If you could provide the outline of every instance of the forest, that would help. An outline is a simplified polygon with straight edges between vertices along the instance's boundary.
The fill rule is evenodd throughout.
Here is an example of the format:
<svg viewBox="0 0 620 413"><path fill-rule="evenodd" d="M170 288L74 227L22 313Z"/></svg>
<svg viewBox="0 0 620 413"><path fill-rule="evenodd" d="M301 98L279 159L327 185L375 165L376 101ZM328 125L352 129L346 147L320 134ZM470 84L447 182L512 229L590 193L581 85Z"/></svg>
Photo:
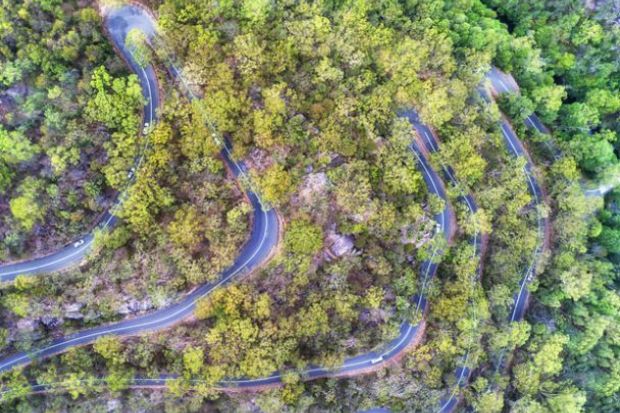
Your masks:
<svg viewBox="0 0 620 413"><path fill-rule="evenodd" d="M620 257L620 166L618 158L620 147L620 7L616 1L548 0L329 0L303 1L237 0L215 1L151 0L131 5L157 21L158 36L131 29L123 45L115 45L107 13L129 3L118 1L4 0L0 8L0 410L9 412L132 411L350 412L382 407L395 412L461 411L492 412L615 412L620 410L620 298L617 291ZM196 300L190 316L160 329L138 334L106 335L38 359L37 351L66 337L165 311L207 285L218 286ZM311 379L306 372L317 366L335 370L350 358L376 351L400 336L403 322L421 326L421 335L398 356L355 374ZM86 233L93 233L92 245L79 265L35 275L24 273L5 281L3 268L65 248L79 248ZM277 210L277 243L257 268L239 264L240 252L252 246L258 214ZM445 186L446 199L436 195L411 145L425 138L402 114L413 109L439 142L438 150L420 150ZM144 85L135 68L152 68L158 86L157 120L146 124ZM247 392L222 390L227 379L260 380L276 372L282 383ZM519 93L493 93L488 74L495 68L514 77ZM513 156L500 123L506 120L525 147L526 156ZM527 286L526 317L515 320L516 303ZM33 362L23 367L5 368L15 354L27 354ZM136 386L136 378L168 378L161 387ZM242 275L222 284L222 275L238 264ZM110 228L97 225L109 210L118 220ZM453 209L454 222L440 224L436 216ZM532 178L541 186L542 200L530 192ZM129 50L137 66L130 65L118 49ZM477 205L474 212L462 201L467 193ZM449 395L457 401L453 410L444 410ZM455 236L444 238L445 225L453 225ZM46 390L33 395L33 384L46 384ZM435 277L427 278L430 265L438 265ZM263 210L253 210L255 192ZM543 126L531 123L535 113ZM428 306L420 312L421 296Z"/></svg>

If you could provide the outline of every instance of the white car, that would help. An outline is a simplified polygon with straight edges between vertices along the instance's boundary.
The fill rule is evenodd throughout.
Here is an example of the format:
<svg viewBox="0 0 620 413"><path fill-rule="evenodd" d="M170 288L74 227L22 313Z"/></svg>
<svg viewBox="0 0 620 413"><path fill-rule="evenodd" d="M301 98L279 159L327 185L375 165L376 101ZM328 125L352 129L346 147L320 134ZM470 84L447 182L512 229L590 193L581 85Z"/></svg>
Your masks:
<svg viewBox="0 0 620 413"><path fill-rule="evenodd" d="M384 360L383 357L384 356L378 356L380 357L374 358L370 360L371 364L376 364L382 362Z"/></svg>
<svg viewBox="0 0 620 413"><path fill-rule="evenodd" d="M73 244L73 247L76 248L84 244L84 239L80 239L82 240L75 241Z"/></svg>
<svg viewBox="0 0 620 413"><path fill-rule="evenodd" d="M133 166L128 173L127 178L130 179L132 178L135 172L135 168Z"/></svg>

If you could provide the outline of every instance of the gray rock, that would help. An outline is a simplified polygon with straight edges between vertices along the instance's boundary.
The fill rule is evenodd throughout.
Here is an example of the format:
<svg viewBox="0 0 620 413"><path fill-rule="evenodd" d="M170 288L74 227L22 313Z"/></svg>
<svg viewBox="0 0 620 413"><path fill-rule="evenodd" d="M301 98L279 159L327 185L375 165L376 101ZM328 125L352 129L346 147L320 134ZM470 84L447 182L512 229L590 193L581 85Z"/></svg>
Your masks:
<svg viewBox="0 0 620 413"><path fill-rule="evenodd" d="M154 307L153 303L149 298L139 301L133 298L129 298L126 302L119 306L118 313L122 315L126 315L146 311Z"/></svg>
<svg viewBox="0 0 620 413"><path fill-rule="evenodd" d="M108 412L119 411L121 406L120 400L116 399L112 399L107 401L107 406L106 404L107 410Z"/></svg>
<svg viewBox="0 0 620 413"><path fill-rule="evenodd" d="M40 318L40 323L49 329L54 329L61 325L62 324L62 320L57 317L50 315L45 315Z"/></svg>
<svg viewBox="0 0 620 413"><path fill-rule="evenodd" d="M64 318L74 320L80 320L84 318L84 316L80 311L84 305L81 303L72 303L64 306L63 311L64 309Z"/></svg>
<svg viewBox="0 0 620 413"><path fill-rule="evenodd" d="M91 322L89 321L94 321L100 318L101 316L101 314L100 313L93 310L89 310L84 316L84 321Z"/></svg>
<svg viewBox="0 0 620 413"><path fill-rule="evenodd" d="M72 303L64 306L64 311L67 312L76 312L80 310L83 306L83 304L81 303Z"/></svg>
<svg viewBox="0 0 620 413"><path fill-rule="evenodd" d="M66 319L75 320L80 320L84 318L84 316L81 312L77 311L69 311L71 312L66 312L65 311L64 316Z"/></svg>
<svg viewBox="0 0 620 413"><path fill-rule="evenodd" d="M117 311L119 314L123 315L127 315L131 313L132 312L128 303L123 303L125 304L120 305Z"/></svg>
<svg viewBox="0 0 620 413"><path fill-rule="evenodd" d="M336 258L352 253L354 249L354 240L351 236L338 234L334 232L329 233L326 239L327 251L328 258Z"/></svg>
<svg viewBox="0 0 620 413"><path fill-rule="evenodd" d="M36 326L35 320L27 318L23 318L25 319L21 319L16 323L17 329L21 332L29 332L34 331L34 330Z"/></svg>

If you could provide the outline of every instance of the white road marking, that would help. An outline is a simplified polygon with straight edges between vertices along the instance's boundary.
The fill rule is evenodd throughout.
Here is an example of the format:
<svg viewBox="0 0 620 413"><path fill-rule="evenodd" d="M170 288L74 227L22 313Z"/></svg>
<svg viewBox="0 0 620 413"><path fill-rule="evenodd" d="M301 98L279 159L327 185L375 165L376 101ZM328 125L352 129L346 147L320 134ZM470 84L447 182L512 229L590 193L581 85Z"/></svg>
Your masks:
<svg viewBox="0 0 620 413"><path fill-rule="evenodd" d="M260 198L257 196L265 221L265 226L261 240L257 248L247 260L228 276L223 278L219 281L203 294L174 312L165 316L164 318L143 323L110 329L73 338L69 340L57 343L53 345L38 349L32 352L0 365L0 371L9 365L13 365L24 360L33 358L32 356L61 347L66 346L74 342L100 336L116 333L127 330L146 327L163 323L183 312L187 310L199 300L243 270L248 263L259 253L266 239L269 222L267 218L267 213L263 207ZM147 89L149 97L149 120L153 122L153 105L152 94L148 76L141 66L142 72L147 85ZM79 250L57 261L61 261L77 254L92 243L92 241ZM231 162L235 165L243 176L244 172L237 162L230 158ZM55 262L43 264L41 267L49 266ZM229 148L225 145L226 153L230 154ZM112 220L111 216L106 222L106 226Z"/></svg>
<svg viewBox="0 0 620 413"><path fill-rule="evenodd" d="M67 255L65 255L57 259L42 264L31 266L17 270L12 270L0 272L0 281L2 281L2 277L14 275L25 274L45 268L50 267L56 264L64 261L71 261L70 259L81 253L92 245L92 240L84 244L84 246ZM154 118L153 97L148 76L143 68L139 66L146 82L149 104L149 110L148 114L149 118L149 124L152 124ZM146 139L145 146L136 168L139 168L145 155L146 150L148 143L148 139ZM34 265L38 261L45 260L48 256L35 259L31 261ZM103 229L107 227L112 219L110 216L103 226ZM4 268L14 265L20 265L20 263L8 264ZM82 236L83 237L93 234L93 233Z"/></svg>
<svg viewBox="0 0 620 413"><path fill-rule="evenodd" d="M78 341L106 335L132 329L146 327L153 325L162 324L193 306L198 300L203 298L215 289L233 277L240 271L257 255L265 241L269 224L269 220L265 219L266 224L264 229L262 238L258 248L254 252L247 260L228 276L223 278L206 292L171 314L166 315L164 318L128 326L113 328L106 330L73 338L68 340L57 343L53 345L41 348L10 361L0 365L0 371L8 366L17 364L19 362L33 358L30 356L35 356L44 352L52 350L56 348L65 346ZM267 213L262 211L263 215L266 217Z"/></svg>
<svg viewBox="0 0 620 413"><path fill-rule="evenodd" d="M86 249L91 246L93 240L87 242L81 247L76 249L71 253L49 262L42 264L28 267L23 269L17 270L12 270L5 272L0 273L0 277L8 276L13 275L25 274L29 272L35 271L42 268L49 267L60 262L64 261L77 255L81 253ZM48 257L44 257L36 260L34 262L47 258ZM19 263L15 264L8 264L11 265L19 265Z"/></svg>

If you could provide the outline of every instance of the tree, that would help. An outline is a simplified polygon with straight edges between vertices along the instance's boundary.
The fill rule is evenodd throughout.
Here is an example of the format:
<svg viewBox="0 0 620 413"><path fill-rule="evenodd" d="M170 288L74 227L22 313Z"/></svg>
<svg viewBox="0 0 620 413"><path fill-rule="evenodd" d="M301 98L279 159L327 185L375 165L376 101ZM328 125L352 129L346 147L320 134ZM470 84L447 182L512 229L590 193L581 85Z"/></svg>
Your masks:
<svg viewBox="0 0 620 413"><path fill-rule="evenodd" d="M9 330L5 328L0 328L0 347L4 347L7 346L8 342L9 334Z"/></svg>
<svg viewBox="0 0 620 413"><path fill-rule="evenodd" d="M168 231L170 235L172 242L178 246L187 248L191 252L193 252L204 238L204 226L202 223L202 219L195 205L185 204L175 211L174 219L168 226Z"/></svg>
<svg viewBox="0 0 620 413"><path fill-rule="evenodd" d="M139 66L144 67L150 63L152 59L152 55L147 36L142 29L134 28L127 33L125 40L125 46L127 50L129 50L132 56Z"/></svg>
<svg viewBox="0 0 620 413"><path fill-rule="evenodd" d="M135 184L128 189L128 195L122 206L122 210L117 214L130 224L134 231L142 235L149 234L155 224L154 218L160 210L173 204L174 198L171 194L169 189L161 186L153 179L142 174L139 174Z"/></svg>
<svg viewBox="0 0 620 413"><path fill-rule="evenodd" d="M529 360L523 363L516 365L514 369L514 380L515 386L521 394L534 395L540 391L540 384L542 380L549 379L560 372L562 367L562 361L561 354L565 345L568 341L568 337L557 333L546 338L542 338L542 343L537 347L532 343L532 352Z"/></svg>
<svg viewBox="0 0 620 413"><path fill-rule="evenodd" d="M13 174L11 170L7 164L4 161L0 160L0 192L3 192L7 190L12 181Z"/></svg>
<svg viewBox="0 0 620 413"><path fill-rule="evenodd" d="M599 124L600 120L598 111L594 107L590 106L585 103L578 102L565 105L562 108L561 114L564 127L570 132L577 131L586 131Z"/></svg>
<svg viewBox="0 0 620 413"><path fill-rule="evenodd" d="M281 164L273 164L259 177L256 172L252 171L252 181L257 183L263 200L270 204L277 206L285 202L287 196L293 191L293 181L290 175Z"/></svg>
<svg viewBox="0 0 620 413"><path fill-rule="evenodd" d="M257 25L261 25L264 23L268 16L271 8L272 2L271 0L244 0L242 3L241 9L243 17L249 20L253 24Z"/></svg>
<svg viewBox="0 0 620 413"><path fill-rule="evenodd" d="M595 172L603 170L606 167L613 164L617 161L613 146L608 139L611 136L605 133L591 135L583 134L578 134L570 143L570 147L581 167L588 171Z"/></svg>
<svg viewBox="0 0 620 413"><path fill-rule="evenodd" d="M31 230L35 223L43 218L45 214L45 210L38 200L38 193L41 187L40 182L31 177L28 177L23 181L18 190L21 194L21 195L10 200L10 209L12 214L18 221L22 228L24 228L27 232Z"/></svg>
<svg viewBox="0 0 620 413"><path fill-rule="evenodd" d="M602 230L598 238L598 240L602 246L606 248L609 253L616 254L620 254L620 229L603 226Z"/></svg>
<svg viewBox="0 0 620 413"><path fill-rule="evenodd" d="M502 394L498 392L486 392L479 395L473 403L474 408L479 412L492 413L498 413L502 411L504 404Z"/></svg>
<svg viewBox="0 0 620 413"><path fill-rule="evenodd" d="M88 102L85 112L86 116L95 121L101 122L109 127L123 132L129 134L137 134L139 126L138 118L136 115L136 107L143 103L143 96L136 75L131 75L125 78L115 78L107 72L103 65L93 71L92 78L90 83L96 93Z"/></svg>
<svg viewBox="0 0 620 413"><path fill-rule="evenodd" d="M124 366L119 365L113 367L109 370L105 380L111 392L118 392L127 389L131 381L134 376L133 370Z"/></svg>
<svg viewBox="0 0 620 413"><path fill-rule="evenodd" d="M534 89L531 94L532 98L536 105L536 111L545 122L551 122L555 120L564 100L567 96L564 86L556 85L547 85L543 86L539 86Z"/></svg>
<svg viewBox="0 0 620 413"><path fill-rule="evenodd" d="M196 375L202 370L204 362L204 353L201 348L197 347L188 346L183 353L183 362L186 374L189 376Z"/></svg>
<svg viewBox="0 0 620 413"><path fill-rule="evenodd" d="M328 172L328 175L333 182L337 205L347 214L358 215L363 215L369 211L372 189L369 177L369 165L363 161L356 161L341 166Z"/></svg>
<svg viewBox="0 0 620 413"><path fill-rule="evenodd" d="M105 359L107 360L110 365L121 365L125 361L125 357L122 351L122 344L119 338L114 336L108 335L110 336L103 336L97 339L93 346L94 351L99 354Z"/></svg>
<svg viewBox="0 0 620 413"><path fill-rule="evenodd" d="M16 315L20 317L25 317L29 314L30 308L30 303L28 298L25 294L15 293L9 293L4 297L3 302L3 306Z"/></svg>
<svg viewBox="0 0 620 413"><path fill-rule="evenodd" d="M131 75L125 78L113 78L103 66L94 70L91 81L91 86L96 92L89 100L84 112L87 119L97 122L101 122L111 130L111 140L105 143L105 147L108 152L109 160L104 169L107 180L114 187L120 187L126 180L126 176L138 153L138 146L136 141L139 131L139 119L137 115L137 109L143 102L143 97L136 75Z"/></svg>
<svg viewBox="0 0 620 413"><path fill-rule="evenodd" d="M573 386L569 386L558 394L550 395L547 400L548 407L552 413L578 413L583 412L587 400L585 392Z"/></svg>
<svg viewBox="0 0 620 413"><path fill-rule="evenodd" d="M21 369L17 369L7 373L5 380L4 385L7 390L2 396L2 400L14 400L23 398L29 394L31 386L28 382L27 378L23 375Z"/></svg>
<svg viewBox="0 0 620 413"><path fill-rule="evenodd" d="M407 159L403 159L403 152L398 152L390 151L383 164L383 179L385 192L390 195L404 195L417 193L420 187L422 179L421 174L412 166L413 160L409 153L404 153Z"/></svg>
<svg viewBox="0 0 620 413"><path fill-rule="evenodd" d="M0 124L0 160L1 160L9 164L13 164L26 161L30 159L40 151L39 147L37 145L33 144L18 130L10 131L7 130Z"/></svg>
<svg viewBox="0 0 620 413"><path fill-rule="evenodd" d="M287 251L297 256L313 256L323 247L323 232L321 228L306 220L295 220L290 223L289 227L285 233L284 241Z"/></svg>
<svg viewBox="0 0 620 413"><path fill-rule="evenodd" d="M379 309L380 306L384 298L384 292L381 288L376 286L372 286L367 290L364 298L367 306L372 309Z"/></svg>
<svg viewBox="0 0 620 413"><path fill-rule="evenodd" d="M586 99L588 105L594 107L603 115L611 114L620 111L620 97L608 89L592 89L587 92Z"/></svg>

